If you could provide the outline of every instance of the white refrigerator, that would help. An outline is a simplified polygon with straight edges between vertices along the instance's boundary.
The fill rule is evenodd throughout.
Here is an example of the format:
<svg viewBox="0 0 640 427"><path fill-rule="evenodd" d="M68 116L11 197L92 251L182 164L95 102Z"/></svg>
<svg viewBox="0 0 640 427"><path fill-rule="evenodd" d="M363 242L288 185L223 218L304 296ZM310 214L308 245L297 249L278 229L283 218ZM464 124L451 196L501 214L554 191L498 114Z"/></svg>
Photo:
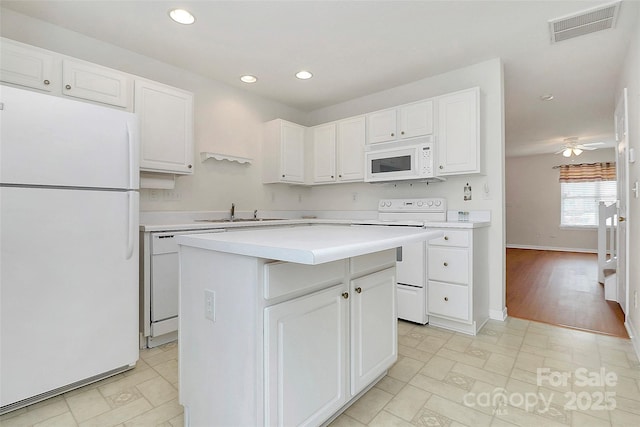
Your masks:
<svg viewBox="0 0 640 427"><path fill-rule="evenodd" d="M138 357L138 239L139 205L138 137L136 115L119 110L0 85L0 414L134 367Z"/></svg>

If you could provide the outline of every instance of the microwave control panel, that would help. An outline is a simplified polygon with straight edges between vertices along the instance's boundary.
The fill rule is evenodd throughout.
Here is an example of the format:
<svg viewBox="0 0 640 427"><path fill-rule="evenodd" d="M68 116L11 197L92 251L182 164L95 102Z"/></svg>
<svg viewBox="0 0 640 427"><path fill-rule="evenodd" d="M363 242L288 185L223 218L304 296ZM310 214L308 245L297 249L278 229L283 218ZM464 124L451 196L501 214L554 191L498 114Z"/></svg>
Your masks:
<svg viewBox="0 0 640 427"><path fill-rule="evenodd" d="M420 169L419 174L422 176L433 176L434 171L433 144L426 144L421 148L420 161Z"/></svg>

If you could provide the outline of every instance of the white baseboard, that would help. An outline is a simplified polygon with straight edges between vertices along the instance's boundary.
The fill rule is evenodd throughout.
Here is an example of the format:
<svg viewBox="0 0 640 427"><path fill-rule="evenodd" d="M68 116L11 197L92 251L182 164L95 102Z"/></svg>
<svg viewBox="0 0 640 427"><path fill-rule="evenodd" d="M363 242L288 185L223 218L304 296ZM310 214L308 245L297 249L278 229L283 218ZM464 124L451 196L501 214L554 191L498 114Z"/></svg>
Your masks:
<svg viewBox="0 0 640 427"><path fill-rule="evenodd" d="M633 324L625 320L624 324L628 334L629 334L634 350L638 359L639 361L640 359L640 342L637 331L635 331Z"/></svg>
<svg viewBox="0 0 640 427"><path fill-rule="evenodd" d="M491 309L489 311L489 315L490 319L495 320L504 321L507 317L507 307L505 307L501 310L497 310Z"/></svg>
<svg viewBox="0 0 640 427"><path fill-rule="evenodd" d="M541 250L552 251L573 252L588 253L592 253L597 254L597 249L574 248L554 247L544 246L526 245L510 244L506 244L506 248L522 249Z"/></svg>

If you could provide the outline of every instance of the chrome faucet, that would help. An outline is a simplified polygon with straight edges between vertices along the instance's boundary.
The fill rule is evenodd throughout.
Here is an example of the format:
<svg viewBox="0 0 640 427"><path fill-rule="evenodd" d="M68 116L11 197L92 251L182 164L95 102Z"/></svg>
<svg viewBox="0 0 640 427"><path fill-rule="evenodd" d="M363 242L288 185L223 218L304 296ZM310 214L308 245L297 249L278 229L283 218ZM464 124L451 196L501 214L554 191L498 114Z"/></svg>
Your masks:
<svg viewBox="0 0 640 427"><path fill-rule="evenodd" d="M234 221L235 217L235 205L236 204L232 203L230 213L230 221Z"/></svg>
<svg viewBox="0 0 640 427"><path fill-rule="evenodd" d="M256 210L258 209L254 210L253 214L253 218L254 220L257 219L258 210Z"/></svg>

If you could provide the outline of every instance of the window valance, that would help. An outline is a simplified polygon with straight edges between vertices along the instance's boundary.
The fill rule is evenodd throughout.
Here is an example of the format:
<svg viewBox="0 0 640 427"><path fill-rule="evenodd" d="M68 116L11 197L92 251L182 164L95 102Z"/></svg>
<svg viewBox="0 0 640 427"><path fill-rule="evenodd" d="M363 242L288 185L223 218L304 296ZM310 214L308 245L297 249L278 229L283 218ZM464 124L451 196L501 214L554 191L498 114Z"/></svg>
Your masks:
<svg viewBox="0 0 640 427"><path fill-rule="evenodd" d="M616 164L613 162L603 162L601 163L588 163L563 165L559 166L560 172L559 182L584 182L607 181L616 181Z"/></svg>

